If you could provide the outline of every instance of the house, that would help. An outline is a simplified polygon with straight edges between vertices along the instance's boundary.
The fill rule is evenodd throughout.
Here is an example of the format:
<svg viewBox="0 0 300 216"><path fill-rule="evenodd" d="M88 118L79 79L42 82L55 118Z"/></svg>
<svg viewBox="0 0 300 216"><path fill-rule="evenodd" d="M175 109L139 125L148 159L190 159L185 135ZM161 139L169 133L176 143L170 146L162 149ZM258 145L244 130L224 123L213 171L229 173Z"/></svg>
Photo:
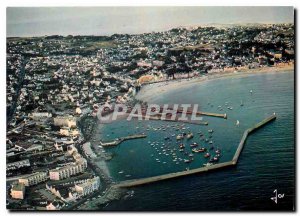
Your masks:
<svg viewBox="0 0 300 216"><path fill-rule="evenodd" d="M15 183L17 184L12 184L11 192L10 195L11 195L13 199L24 199L25 195L25 185L20 183Z"/></svg>
<svg viewBox="0 0 300 216"><path fill-rule="evenodd" d="M56 200L52 202L47 205L46 208L48 210L59 210L66 205L61 201L57 200Z"/></svg>

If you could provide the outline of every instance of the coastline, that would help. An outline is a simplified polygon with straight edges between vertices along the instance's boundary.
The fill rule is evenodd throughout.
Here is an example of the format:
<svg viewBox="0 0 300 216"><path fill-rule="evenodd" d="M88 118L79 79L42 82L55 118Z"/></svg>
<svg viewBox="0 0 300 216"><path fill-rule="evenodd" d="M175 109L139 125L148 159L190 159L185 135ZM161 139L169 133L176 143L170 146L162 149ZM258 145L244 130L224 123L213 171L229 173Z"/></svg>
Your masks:
<svg viewBox="0 0 300 216"><path fill-rule="evenodd" d="M239 69L241 70L223 72L209 73L210 74L195 77L182 79L169 80L153 83L149 83L142 87L135 97L136 99L141 100L145 102L151 102L153 98L154 98L158 95L163 92L171 91L178 88L186 87L191 84L198 83L211 80L227 77L239 77L247 75L266 73L290 72L294 71L294 64L287 65L272 67L264 67L252 69Z"/></svg>

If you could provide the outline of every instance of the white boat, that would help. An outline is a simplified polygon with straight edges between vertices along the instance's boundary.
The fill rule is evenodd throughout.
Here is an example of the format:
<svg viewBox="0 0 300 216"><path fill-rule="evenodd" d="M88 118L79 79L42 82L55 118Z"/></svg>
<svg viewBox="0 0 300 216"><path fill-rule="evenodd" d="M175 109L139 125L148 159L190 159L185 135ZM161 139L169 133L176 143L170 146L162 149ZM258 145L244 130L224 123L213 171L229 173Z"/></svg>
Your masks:
<svg viewBox="0 0 300 216"><path fill-rule="evenodd" d="M236 126L239 126L240 123L238 119L236 122Z"/></svg>
<svg viewBox="0 0 300 216"><path fill-rule="evenodd" d="M187 135L187 139L189 139L193 138L193 133L188 133Z"/></svg>

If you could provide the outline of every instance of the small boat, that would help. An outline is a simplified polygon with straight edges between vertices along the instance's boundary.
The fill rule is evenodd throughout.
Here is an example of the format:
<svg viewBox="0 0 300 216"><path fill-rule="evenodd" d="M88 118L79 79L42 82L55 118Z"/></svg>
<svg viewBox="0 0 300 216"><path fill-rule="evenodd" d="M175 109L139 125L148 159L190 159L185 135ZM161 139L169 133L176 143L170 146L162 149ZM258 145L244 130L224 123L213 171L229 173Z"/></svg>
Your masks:
<svg viewBox="0 0 300 216"><path fill-rule="evenodd" d="M198 144L194 142L195 143L190 144L190 147L197 147L198 145Z"/></svg>
<svg viewBox="0 0 300 216"><path fill-rule="evenodd" d="M215 162L219 161L219 157L216 156L212 158L212 161Z"/></svg>
<svg viewBox="0 0 300 216"><path fill-rule="evenodd" d="M198 153L198 149L194 148L193 147L192 152L197 153Z"/></svg>
<svg viewBox="0 0 300 216"><path fill-rule="evenodd" d="M180 134L175 137L177 138L175 139L180 140L184 138L182 134Z"/></svg>
<svg viewBox="0 0 300 216"><path fill-rule="evenodd" d="M244 106L243 102L242 100L240 106Z"/></svg>
<svg viewBox="0 0 300 216"><path fill-rule="evenodd" d="M253 90L248 91L252 94L253 92Z"/></svg>
<svg viewBox="0 0 300 216"><path fill-rule="evenodd" d="M192 139L193 137L193 133L188 133L187 135L187 139Z"/></svg>
<svg viewBox="0 0 300 216"><path fill-rule="evenodd" d="M180 150L181 149L185 148L185 146L182 142L179 146Z"/></svg>
<svg viewBox="0 0 300 216"><path fill-rule="evenodd" d="M239 126L240 123L239 120L237 120L236 125L237 126Z"/></svg>
<svg viewBox="0 0 300 216"><path fill-rule="evenodd" d="M208 130L209 133L213 133L213 130L211 129Z"/></svg>
<svg viewBox="0 0 300 216"><path fill-rule="evenodd" d="M189 157L193 157L194 156L191 152L189 155Z"/></svg>
<svg viewBox="0 0 300 216"><path fill-rule="evenodd" d="M220 154L221 152L218 148L215 152L216 154Z"/></svg>
<svg viewBox="0 0 300 216"><path fill-rule="evenodd" d="M208 152L203 156L206 158L210 157L210 153Z"/></svg>
<svg viewBox="0 0 300 216"><path fill-rule="evenodd" d="M125 172L123 170L118 172L119 174L123 174Z"/></svg>
<svg viewBox="0 0 300 216"><path fill-rule="evenodd" d="M184 159L184 163L190 163L191 161L192 160Z"/></svg>
<svg viewBox="0 0 300 216"><path fill-rule="evenodd" d="M171 139L168 137L163 138L166 140Z"/></svg>
<svg viewBox="0 0 300 216"><path fill-rule="evenodd" d="M213 144L213 143L212 139L210 142L209 140L209 144Z"/></svg>

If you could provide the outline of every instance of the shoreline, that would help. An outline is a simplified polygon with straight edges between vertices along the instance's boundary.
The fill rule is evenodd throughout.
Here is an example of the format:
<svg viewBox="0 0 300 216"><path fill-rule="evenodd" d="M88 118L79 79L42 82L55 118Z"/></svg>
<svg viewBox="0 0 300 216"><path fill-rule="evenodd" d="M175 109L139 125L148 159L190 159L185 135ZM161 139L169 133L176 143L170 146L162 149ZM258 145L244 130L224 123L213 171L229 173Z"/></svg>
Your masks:
<svg viewBox="0 0 300 216"><path fill-rule="evenodd" d="M151 102L153 98L162 93L171 91L175 89L180 88L186 87L191 84L200 83L206 81L214 80L216 79L230 77L241 77L247 75L252 75L266 73L270 74L286 72L290 72L294 71L294 64L282 66L272 67L266 67L251 69L242 69L234 71L221 72L211 73L205 75L189 78L167 80L159 82L146 84L146 85L142 87L135 97L135 99L141 100L145 102Z"/></svg>

